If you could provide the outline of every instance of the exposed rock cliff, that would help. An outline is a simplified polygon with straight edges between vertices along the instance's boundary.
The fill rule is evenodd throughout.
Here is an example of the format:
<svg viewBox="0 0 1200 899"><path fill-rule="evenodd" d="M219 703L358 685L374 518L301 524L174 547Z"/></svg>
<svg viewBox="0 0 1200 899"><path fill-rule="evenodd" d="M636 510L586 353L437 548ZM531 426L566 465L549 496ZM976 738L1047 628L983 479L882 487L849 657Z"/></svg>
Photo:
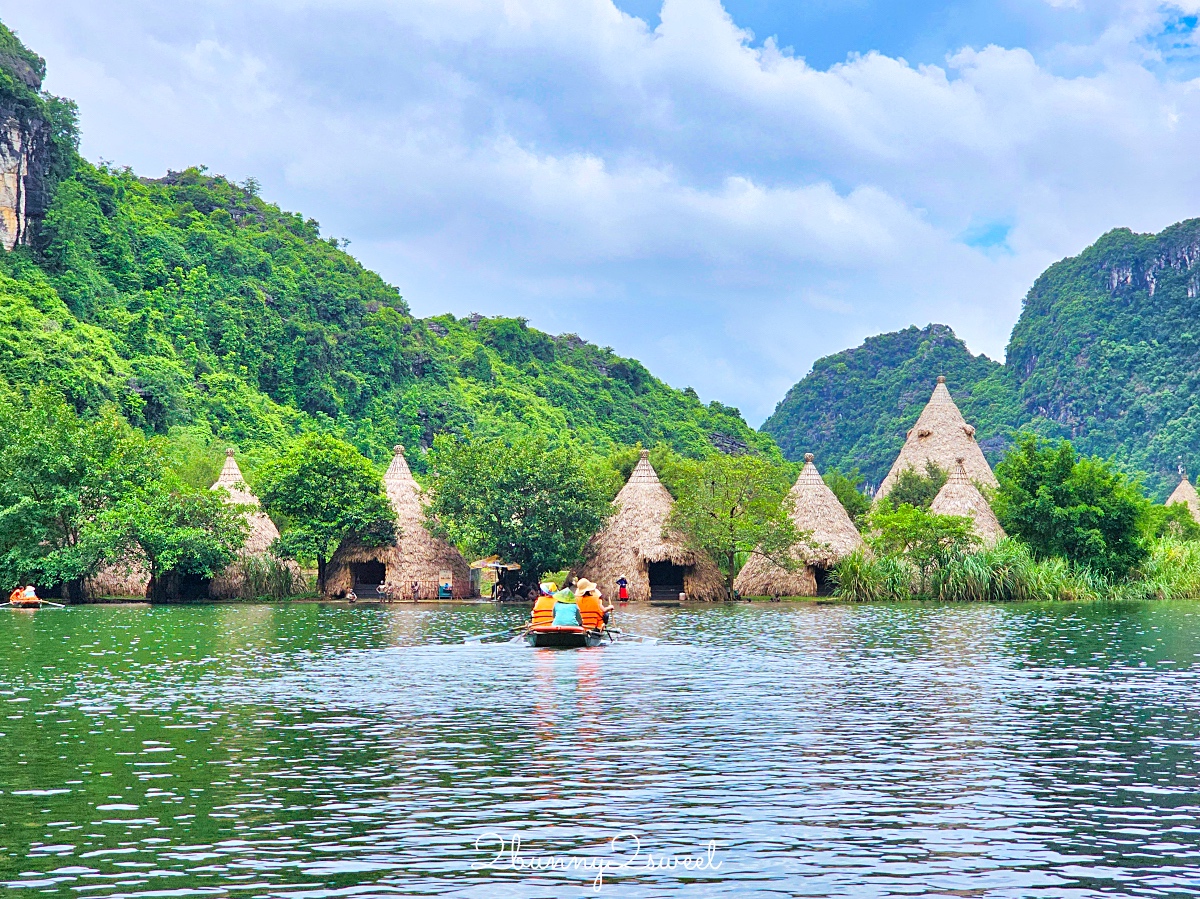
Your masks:
<svg viewBox="0 0 1200 899"><path fill-rule="evenodd" d="M40 93L45 70L43 60L24 47L9 30L0 25L0 242L7 251L20 243L28 243L49 203L48 180L52 166L54 129L46 113L46 98Z"/></svg>

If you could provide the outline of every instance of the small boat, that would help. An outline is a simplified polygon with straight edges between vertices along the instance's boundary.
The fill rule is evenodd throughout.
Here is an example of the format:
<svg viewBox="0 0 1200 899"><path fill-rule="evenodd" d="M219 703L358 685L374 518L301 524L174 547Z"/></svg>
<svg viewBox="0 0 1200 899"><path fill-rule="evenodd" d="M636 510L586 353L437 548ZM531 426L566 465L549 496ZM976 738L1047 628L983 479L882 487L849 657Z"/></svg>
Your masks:
<svg viewBox="0 0 1200 899"><path fill-rule="evenodd" d="M538 648L579 648L600 646L606 639L612 643L612 637L602 630L571 626L539 625L528 628L526 632L526 640L530 646Z"/></svg>
<svg viewBox="0 0 1200 899"><path fill-rule="evenodd" d="M0 604L0 608L8 608L18 610L36 610L42 608L50 608L61 609L65 607L61 604L52 602L40 598L26 599L23 598L19 600L11 600L5 603Z"/></svg>

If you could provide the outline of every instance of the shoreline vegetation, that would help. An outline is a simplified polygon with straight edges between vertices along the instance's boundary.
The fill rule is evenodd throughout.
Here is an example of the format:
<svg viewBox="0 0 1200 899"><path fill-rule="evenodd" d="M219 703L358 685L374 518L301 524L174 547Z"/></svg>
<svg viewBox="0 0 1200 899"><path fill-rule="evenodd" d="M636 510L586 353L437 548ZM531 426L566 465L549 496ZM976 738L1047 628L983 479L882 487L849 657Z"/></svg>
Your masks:
<svg viewBox="0 0 1200 899"><path fill-rule="evenodd" d="M350 594L361 584L394 600L470 596L480 587L469 560L506 562L504 590L524 598L546 574L587 576L613 598L622 579L634 600L722 600L759 592L868 601L1200 597L1200 497L1183 476L1167 507L1153 505L1126 469L1142 456L1086 457L1035 421L1022 433L998 410L995 363L962 358L950 369L965 407L986 432L1004 431L1003 444L981 445L941 376L876 492L858 470L787 461L775 439L780 417L755 432L737 410L664 384L639 363L570 334L549 336L512 317L414 318L398 290L367 270L314 222L263 200L253 178L239 185L196 166L155 179L79 157L75 106L40 89L46 64L0 24L0 120L39 140L22 141L16 176L36 195L0 258L0 588L29 584L74 604L120 591L169 603ZM781 438L793 454L811 443L874 448L866 470L876 479L928 384L914 368L902 389L881 379L866 412L887 406L874 423L845 418L805 391L791 391L780 409L816 424ZM866 371L888 373L888 341L880 338L842 363L813 366L833 395ZM1072 407L1090 415L1100 400L1082 388ZM1161 274L1160 302L1184 282ZM903 356L937 335L913 331ZM1161 464L1149 474L1162 496ZM1043 278L1030 296L1050 296Z"/></svg>

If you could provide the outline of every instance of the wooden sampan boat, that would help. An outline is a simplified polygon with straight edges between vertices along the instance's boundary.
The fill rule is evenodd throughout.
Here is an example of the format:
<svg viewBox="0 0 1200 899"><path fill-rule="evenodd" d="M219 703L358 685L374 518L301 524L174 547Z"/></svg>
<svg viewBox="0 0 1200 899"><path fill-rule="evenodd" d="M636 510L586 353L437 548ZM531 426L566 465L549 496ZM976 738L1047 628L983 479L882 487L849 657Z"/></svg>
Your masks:
<svg viewBox="0 0 1200 899"><path fill-rule="evenodd" d="M526 640L530 646L538 648L582 648L599 646L605 640L605 631L574 626L538 625L529 628L526 632Z"/></svg>

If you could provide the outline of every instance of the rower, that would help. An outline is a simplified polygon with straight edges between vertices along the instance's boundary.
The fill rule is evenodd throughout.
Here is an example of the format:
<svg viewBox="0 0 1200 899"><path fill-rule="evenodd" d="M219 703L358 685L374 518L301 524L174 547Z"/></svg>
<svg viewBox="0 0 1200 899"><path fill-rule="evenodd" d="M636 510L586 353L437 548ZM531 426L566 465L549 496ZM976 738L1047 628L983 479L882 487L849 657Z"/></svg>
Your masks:
<svg viewBox="0 0 1200 899"><path fill-rule="evenodd" d="M580 579L576 587L576 599L583 626L590 630L603 630L605 626L608 612L611 611L611 605L605 605L602 601L601 594L596 584L586 579Z"/></svg>

